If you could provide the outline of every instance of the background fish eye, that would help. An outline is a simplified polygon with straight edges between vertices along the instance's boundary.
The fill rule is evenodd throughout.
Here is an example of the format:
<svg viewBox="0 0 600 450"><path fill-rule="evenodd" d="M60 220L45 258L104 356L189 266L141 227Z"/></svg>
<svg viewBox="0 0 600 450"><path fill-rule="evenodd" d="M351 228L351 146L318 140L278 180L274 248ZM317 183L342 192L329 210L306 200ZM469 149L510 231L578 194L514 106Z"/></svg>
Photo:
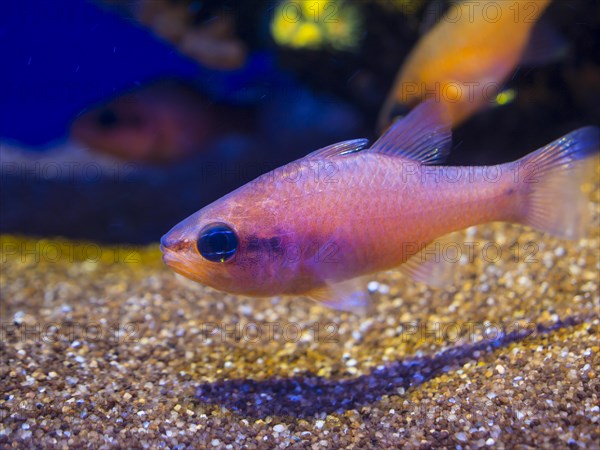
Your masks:
<svg viewBox="0 0 600 450"><path fill-rule="evenodd" d="M102 110L98 116L98 125L106 129L113 128L118 125L119 121L118 116L114 110L109 108L105 108L107 109Z"/></svg>
<svg viewBox="0 0 600 450"><path fill-rule="evenodd" d="M231 259L234 255L239 245L239 241L237 236L232 228L222 223L214 223L208 225L200 232L197 244L198 250L201 256L210 261L215 262L225 262Z"/></svg>

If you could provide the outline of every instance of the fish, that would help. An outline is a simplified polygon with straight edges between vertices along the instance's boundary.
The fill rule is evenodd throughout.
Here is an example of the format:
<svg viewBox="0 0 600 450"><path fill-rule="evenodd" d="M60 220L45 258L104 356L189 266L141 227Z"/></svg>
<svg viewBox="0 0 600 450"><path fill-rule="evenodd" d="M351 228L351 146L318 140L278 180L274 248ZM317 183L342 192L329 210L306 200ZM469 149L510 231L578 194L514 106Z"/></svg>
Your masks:
<svg viewBox="0 0 600 450"><path fill-rule="evenodd" d="M70 133L72 140L80 143L92 150L111 155L120 159L132 162L146 164L168 164L207 150L209 144L229 129L228 124L239 124L244 122L240 116L244 113L214 103L198 90L182 82L169 80L161 80L123 94L105 103L92 108L77 117L72 123Z"/></svg>
<svg viewBox="0 0 600 450"><path fill-rule="evenodd" d="M402 65L378 118L378 130L384 130L395 116L406 112L425 99L432 98L446 105L453 129L488 105L492 106L504 84L520 63L537 65L554 60L564 54L566 47L564 40L546 20L537 21L552 0L515 0L483 1L462 1L454 3L440 20L418 42Z"/></svg>
<svg viewBox="0 0 600 450"><path fill-rule="evenodd" d="M516 161L495 166L444 166L440 164L449 153L452 143L448 113L434 101L427 101L414 108L406 117L397 120L370 148L366 139L356 139L333 144L263 175L201 209L172 228L160 241L164 263L177 273L205 285L230 293L254 297L287 296L308 297L334 309L353 312L369 310L372 299L362 285L367 275L396 268L416 280L442 287L448 285L457 266L442 258L426 258L429 247L451 233L476 225L499 221L520 223L565 238L576 239L585 235L589 221L587 200L579 187L590 168L589 160L599 152L600 129L593 126L581 128Z"/></svg>

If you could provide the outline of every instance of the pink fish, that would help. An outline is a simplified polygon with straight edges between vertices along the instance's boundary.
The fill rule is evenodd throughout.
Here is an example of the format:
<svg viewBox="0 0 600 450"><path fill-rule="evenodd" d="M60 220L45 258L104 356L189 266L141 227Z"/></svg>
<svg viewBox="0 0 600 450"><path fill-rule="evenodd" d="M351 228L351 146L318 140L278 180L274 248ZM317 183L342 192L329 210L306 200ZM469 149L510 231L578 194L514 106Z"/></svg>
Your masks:
<svg viewBox="0 0 600 450"><path fill-rule="evenodd" d="M365 138L343 142L318 150L299 160L267 173L202 209L177 225L160 240L164 262L178 273L204 284L228 292L252 296L308 296L336 309L357 311L368 306L369 294L360 283L362 276L398 267L415 279L437 285L444 284L453 268L438 258L423 258L428 246L444 235L470 226L496 221L522 223L565 238L577 239L585 233L587 202L580 189L582 179L599 149L600 133L597 127L586 127L573 132L515 162L495 166L469 167L436 166L449 152L451 145L449 121L434 102L427 102L416 107L408 116L399 120L368 149Z"/></svg>

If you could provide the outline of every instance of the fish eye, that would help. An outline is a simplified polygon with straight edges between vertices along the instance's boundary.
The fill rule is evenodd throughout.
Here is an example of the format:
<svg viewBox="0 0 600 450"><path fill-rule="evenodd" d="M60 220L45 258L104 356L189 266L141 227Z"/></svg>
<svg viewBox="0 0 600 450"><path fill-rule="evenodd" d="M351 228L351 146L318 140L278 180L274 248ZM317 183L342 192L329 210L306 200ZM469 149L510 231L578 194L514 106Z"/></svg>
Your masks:
<svg viewBox="0 0 600 450"><path fill-rule="evenodd" d="M98 117L98 124L103 128L109 129L115 127L119 121L117 114L110 108L106 108L101 111Z"/></svg>
<svg viewBox="0 0 600 450"><path fill-rule="evenodd" d="M225 262L232 258L237 250L239 242L235 232L228 226L224 224L217 223L206 226L200 233L197 243L197 247L200 254L206 259L213 262Z"/></svg>

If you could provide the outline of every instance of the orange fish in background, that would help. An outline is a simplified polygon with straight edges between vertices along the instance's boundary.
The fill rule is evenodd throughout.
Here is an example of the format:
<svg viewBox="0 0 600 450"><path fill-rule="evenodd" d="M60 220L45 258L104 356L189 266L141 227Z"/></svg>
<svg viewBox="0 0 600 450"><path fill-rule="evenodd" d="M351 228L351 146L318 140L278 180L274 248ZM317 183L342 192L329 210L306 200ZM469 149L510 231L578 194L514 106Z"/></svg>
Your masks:
<svg viewBox="0 0 600 450"><path fill-rule="evenodd" d="M481 0L454 2L441 20L419 41L406 60L381 111L378 121L379 130L383 130L399 112L408 110L425 99L433 99L444 104L448 110L453 128L487 105L492 104L504 83L514 71L519 62L539 63L555 58L565 48L561 38L542 22L535 27L536 23L549 4L551 0L505 0L497 1Z"/></svg>
<svg viewBox="0 0 600 450"><path fill-rule="evenodd" d="M163 81L151 84L125 94L78 117L71 126L71 137L93 150L109 154L125 160L142 163L168 163L205 150L212 139L226 131L230 122L240 123L244 120L235 120L238 114L212 103L195 89L180 82Z"/></svg>
<svg viewBox="0 0 600 450"><path fill-rule="evenodd" d="M598 153L600 134L597 127L582 128L567 135L518 161L497 166L461 167L434 166L448 154L451 144L449 124L436 104L427 101L398 121L368 149L366 139L346 141L326 147L260 177L202 209L177 225L160 240L164 262L176 272L206 285L233 293L252 296L305 295L337 309L356 311L366 307L370 298L360 282L363 275L399 267L415 279L443 286L454 267L437 258L422 258L427 246L443 235L475 225L495 221L518 222L562 237L575 239L583 235L587 224L587 200L580 190L581 179L590 167L588 159Z"/></svg>

